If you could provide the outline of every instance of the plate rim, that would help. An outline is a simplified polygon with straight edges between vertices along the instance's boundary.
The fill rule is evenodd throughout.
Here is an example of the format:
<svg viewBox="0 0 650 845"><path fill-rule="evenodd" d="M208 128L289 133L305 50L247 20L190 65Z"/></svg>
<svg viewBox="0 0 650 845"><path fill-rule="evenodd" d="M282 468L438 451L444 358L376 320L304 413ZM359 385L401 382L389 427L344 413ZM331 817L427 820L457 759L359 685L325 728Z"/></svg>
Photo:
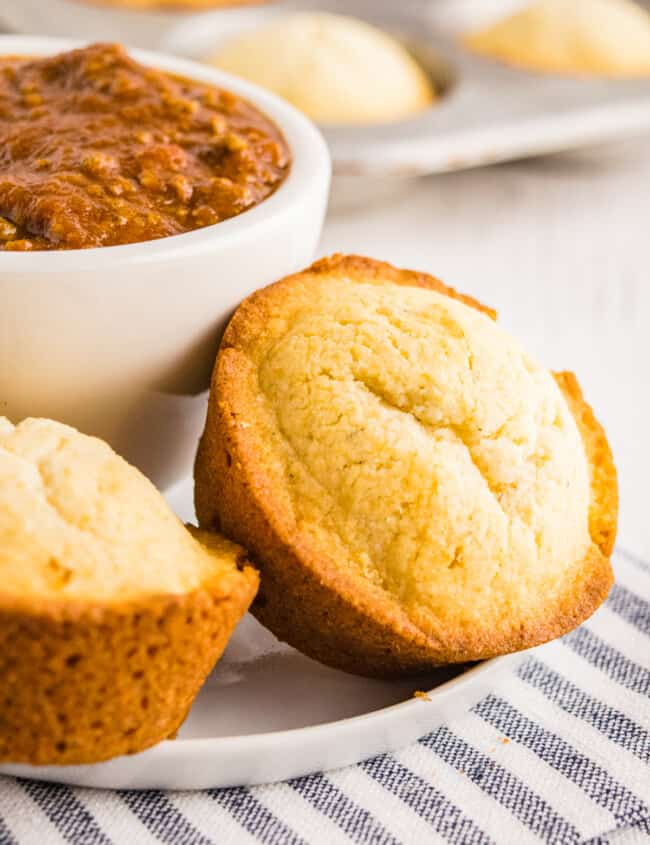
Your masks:
<svg viewBox="0 0 650 845"><path fill-rule="evenodd" d="M191 744L195 747L199 745L237 743L237 745L248 744L256 744L264 739L272 737L278 741L293 739L336 727L351 728L357 724L391 716L400 711L415 707L422 703L430 703L433 699L454 692L456 687L472 682L483 675L504 667L509 663L515 663L517 658L522 658L524 652L515 652L481 661L447 681L429 690L422 690L429 699L412 695L407 699L388 706L357 715L311 725L287 729L249 734L238 734L216 737L182 737L172 740L164 740L147 750L155 748L187 746ZM443 666L436 668L447 668Z"/></svg>
<svg viewBox="0 0 650 845"><path fill-rule="evenodd" d="M263 733L214 737L194 737L166 740L132 755L124 755L93 763L60 765L35 765L5 761L0 763L0 775L101 790L128 790L196 791L219 788L244 787L281 782L316 773L358 764L377 755L399 751L449 720L454 715L468 712L508 671L513 672L529 652L517 652L484 661L430 691L428 700L416 697L363 714L320 724Z"/></svg>
<svg viewBox="0 0 650 845"><path fill-rule="evenodd" d="M424 703L432 703L434 699L453 694L457 689L499 669L504 669L510 664L514 667L530 650L497 656L481 661L453 678L429 690L423 690L428 698L412 696L406 700L361 714L312 725L273 731L208 737L181 737L163 740L135 754L123 755L92 763L58 765L54 764L35 765L10 761L0 761L0 774L6 766L27 766L31 769L69 769L81 766L93 767L119 760L132 759L152 751L168 756L191 749L212 750L230 745L238 748L297 739L337 728L349 730L364 722L367 728L368 723L391 717Z"/></svg>

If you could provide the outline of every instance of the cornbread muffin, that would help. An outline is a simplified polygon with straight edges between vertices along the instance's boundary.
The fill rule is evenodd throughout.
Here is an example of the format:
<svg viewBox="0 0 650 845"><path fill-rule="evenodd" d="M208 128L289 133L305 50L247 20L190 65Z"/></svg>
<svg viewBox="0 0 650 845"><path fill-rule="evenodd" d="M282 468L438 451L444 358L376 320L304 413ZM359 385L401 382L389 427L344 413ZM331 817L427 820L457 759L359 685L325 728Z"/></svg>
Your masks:
<svg viewBox="0 0 650 845"><path fill-rule="evenodd" d="M251 611L277 635L311 656L336 667L361 674L387 676L423 670L439 664L477 660L533 646L563 634L587 618L606 597L613 579L609 561L618 517L616 475L607 441L571 374L551 375L495 324L493 312L428 276L358 257L334 256L252 295L239 307L225 334L213 374L208 416L197 458L195 497L200 524L245 544L261 570L261 590Z"/></svg>
<svg viewBox="0 0 650 845"><path fill-rule="evenodd" d="M243 33L224 46L211 62L220 68L268 88L286 99L314 120L324 124L334 123L369 124L397 121L411 116L429 107L436 97L431 81L425 72L401 44L384 32L363 21L349 17L317 12L306 12L280 18L251 32Z"/></svg>
<svg viewBox="0 0 650 845"><path fill-rule="evenodd" d="M528 69L572 75L585 75L609 77L630 77L650 75L650 15L632 0L538 0L531 5L485 28L466 36L464 42L472 50L483 55Z"/></svg>
<svg viewBox="0 0 650 845"><path fill-rule="evenodd" d="M262 5L271 0L81 0L97 5L102 5L131 8L148 11L191 11L221 7L226 8L240 6Z"/></svg>
<svg viewBox="0 0 650 845"><path fill-rule="evenodd" d="M199 689L257 590L257 573L246 566L243 550L222 538L197 531L195 540L168 508L156 488L101 441L49 420L28 419L15 426L0 418L0 759L35 764L63 764L92 762L141 750L176 733Z"/></svg>

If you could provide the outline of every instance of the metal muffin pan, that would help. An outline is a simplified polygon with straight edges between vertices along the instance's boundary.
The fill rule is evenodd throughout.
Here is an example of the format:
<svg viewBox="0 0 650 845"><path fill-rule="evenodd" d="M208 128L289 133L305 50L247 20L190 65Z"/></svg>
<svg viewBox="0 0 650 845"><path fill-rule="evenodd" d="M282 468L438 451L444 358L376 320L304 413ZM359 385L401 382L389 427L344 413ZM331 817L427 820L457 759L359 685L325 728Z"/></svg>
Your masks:
<svg viewBox="0 0 650 845"><path fill-rule="evenodd" d="M401 10L389 3L349 2L307 2L279 5L272 14L286 13L290 9L322 6L362 17L398 36L444 90L439 101L419 116L402 122L364 127L333 125L321 127L330 147L336 176L357 177L371 176L402 177L456 170L530 156L572 149L623 138L650 130L650 79L620 80L562 77L550 74L527 72L476 56L463 48L457 36L437 20L437 2L405 4ZM167 48L201 60L214 51L224 37L218 30L218 20L206 18L199 33L193 24L178 29L168 41Z"/></svg>
<svg viewBox="0 0 650 845"><path fill-rule="evenodd" d="M386 173L410 175L448 171L574 148L626 137L650 129L650 80L630 80L570 79L521 71L470 54L456 43L420 29L417 34L402 29L403 40L427 68L426 57L434 50L446 61L452 80L440 100L419 117L406 121L374 127L331 127L324 130L338 171L352 174Z"/></svg>

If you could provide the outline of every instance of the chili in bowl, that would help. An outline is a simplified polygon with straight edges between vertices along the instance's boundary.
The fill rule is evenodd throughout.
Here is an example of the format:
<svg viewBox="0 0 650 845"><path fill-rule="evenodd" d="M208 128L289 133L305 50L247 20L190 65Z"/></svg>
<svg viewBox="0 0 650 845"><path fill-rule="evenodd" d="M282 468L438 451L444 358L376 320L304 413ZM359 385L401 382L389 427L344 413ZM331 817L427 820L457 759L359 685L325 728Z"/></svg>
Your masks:
<svg viewBox="0 0 650 845"><path fill-rule="evenodd" d="M277 97L224 73L175 58L126 51L117 45L79 46L55 40L3 35L0 39L0 183L0 389L4 413L17 420L28 415L53 417L106 439L164 487L188 473L204 411L204 396L219 336L232 309L246 294L310 261L318 240L327 200L330 166L325 143L307 119Z"/></svg>
<svg viewBox="0 0 650 845"><path fill-rule="evenodd" d="M69 249L125 244L174 235L216 223L242 213L270 196L286 178L290 167L290 152L278 127L255 107L231 92L141 65L119 45L97 44L45 58L0 57L0 250Z"/></svg>

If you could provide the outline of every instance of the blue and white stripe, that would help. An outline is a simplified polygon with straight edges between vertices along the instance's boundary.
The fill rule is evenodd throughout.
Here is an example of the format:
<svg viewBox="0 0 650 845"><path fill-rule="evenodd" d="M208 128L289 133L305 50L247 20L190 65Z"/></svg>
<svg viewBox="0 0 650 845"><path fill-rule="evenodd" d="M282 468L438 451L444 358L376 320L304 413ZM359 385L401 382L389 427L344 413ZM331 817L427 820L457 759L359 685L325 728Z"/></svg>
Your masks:
<svg viewBox="0 0 650 845"><path fill-rule="evenodd" d="M583 845L640 845L650 841L650 565L619 549L615 556L617 582L605 607L580 629L536 651L491 694L466 713L396 754L380 756L354 767L267 786L188 793L103 792L4 778L0 779L0 845L39 844L107 845L165 843L169 845L227 845L231 843L396 845L413 842L479 845L538 842Z"/></svg>

